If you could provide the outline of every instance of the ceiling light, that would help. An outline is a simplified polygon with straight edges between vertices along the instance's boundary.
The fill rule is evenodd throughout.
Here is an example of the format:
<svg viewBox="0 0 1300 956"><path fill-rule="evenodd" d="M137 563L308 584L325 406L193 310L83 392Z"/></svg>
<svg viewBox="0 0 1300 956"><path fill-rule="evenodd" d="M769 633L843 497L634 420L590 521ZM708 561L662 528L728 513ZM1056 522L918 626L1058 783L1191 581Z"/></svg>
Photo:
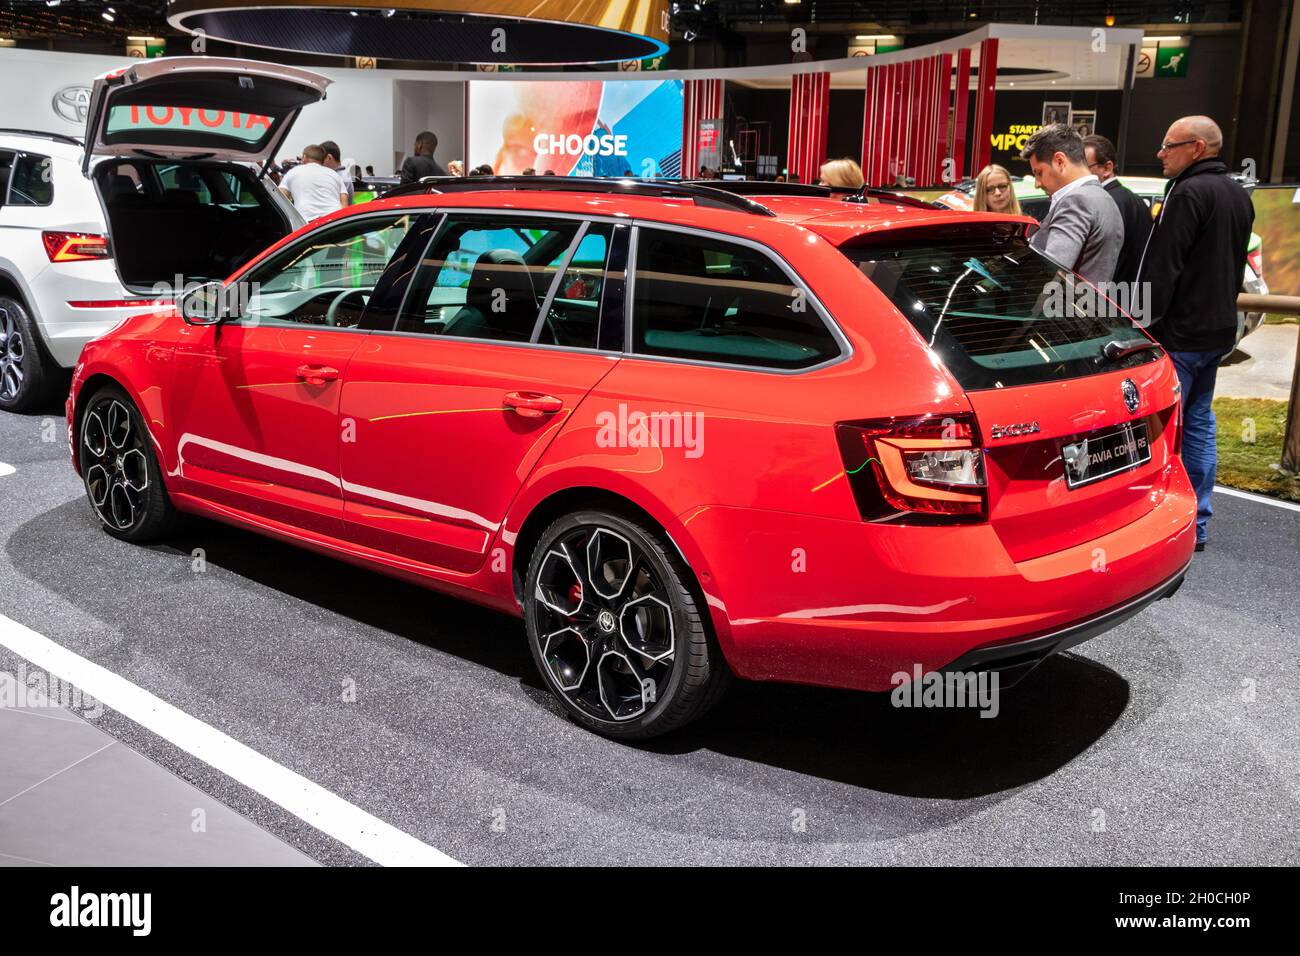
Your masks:
<svg viewBox="0 0 1300 956"><path fill-rule="evenodd" d="M896 36L891 34L879 34L877 35L856 35L855 39L860 41L873 40L889 40L896 39Z"/></svg>
<svg viewBox="0 0 1300 956"><path fill-rule="evenodd" d="M1147 38L1160 42L1177 42L1182 40L1183 36L1155 36Z"/></svg>
<svg viewBox="0 0 1300 956"><path fill-rule="evenodd" d="M102 19L106 21L111 23L115 21L115 16L113 11L109 10L104 10L101 14Z"/></svg>

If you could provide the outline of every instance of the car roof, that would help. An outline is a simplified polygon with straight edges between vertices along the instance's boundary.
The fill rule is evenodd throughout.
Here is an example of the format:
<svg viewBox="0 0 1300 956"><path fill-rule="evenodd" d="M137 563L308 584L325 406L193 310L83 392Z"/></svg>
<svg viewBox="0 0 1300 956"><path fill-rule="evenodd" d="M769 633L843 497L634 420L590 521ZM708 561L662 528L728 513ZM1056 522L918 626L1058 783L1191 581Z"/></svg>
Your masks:
<svg viewBox="0 0 1300 956"><path fill-rule="evenodd" d="M820 197L763 196L755 193L745 196L773 212L771 216L737 210L697 205L691 197L650 196L551 189L535 192L502 188L450 193L420 193L373 201L350 209L383 209L455 208L479 211L530 211L633 219L759 238L772 226L808 229L837 244L858 236L893 228L938 225L970 221L977 214L893 203L887 200L856 203ZM981 213L979 219L1012 221L1019 218Z"/></svg>
<svg viewBox="0 0 1300 956"><path fill-rule="evenodd" d="M79 159L84 151L80 140L65 134L33 130L0 128L0 143L6 148L28 151L46 155Z"/></svg>

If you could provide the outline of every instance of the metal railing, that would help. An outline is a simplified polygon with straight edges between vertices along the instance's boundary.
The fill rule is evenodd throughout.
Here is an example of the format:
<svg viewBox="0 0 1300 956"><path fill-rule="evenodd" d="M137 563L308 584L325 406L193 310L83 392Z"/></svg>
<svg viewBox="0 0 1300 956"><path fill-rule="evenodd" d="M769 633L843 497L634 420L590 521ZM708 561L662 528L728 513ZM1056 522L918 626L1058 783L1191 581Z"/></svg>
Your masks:
<svg viewBox="0 0 1300 956"><path fill-rule="evenodd" d="M1283 469L1292 473L1300 472L1300 347L1297 347L1296 368L1293 374L1289 404L1280 464ZM1300 316L1300 296L1243 294L1238 295L1238 308L1244 311Z"/></svg>

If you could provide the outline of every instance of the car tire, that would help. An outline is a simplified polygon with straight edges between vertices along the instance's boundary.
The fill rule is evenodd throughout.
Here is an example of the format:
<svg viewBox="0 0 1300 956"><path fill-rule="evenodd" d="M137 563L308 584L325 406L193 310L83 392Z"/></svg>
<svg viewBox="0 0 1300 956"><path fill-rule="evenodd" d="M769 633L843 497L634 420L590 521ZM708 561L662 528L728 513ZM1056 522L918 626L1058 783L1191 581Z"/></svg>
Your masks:
<svg viewBox="0 0 1300 956"><path fill-rule="evenodd" d="M544 531L531 555L525 583L524 614L529 646L540 676L573 720L598 734L621 740L647 739L676 730L699 718L716 703L730 682L730 672L719 648L689 567L662 534L640 522L608 510L580 511L558 519Z"/></svg>
<svg viewBox="0 0 1300 956"><path fill-rule="evenodd" d="M165 538L176 530L182 520L165 488L151 437L138 410L124 390L114 384L97 390L87 403L78 423L78 459L89 503L104 529L114 537L135 543L148 543Z"/></svg>
<svg viewBox="0 0 1300 956"><path fill-rule="evenodd" d="M27 309L16 299L0 295L0 410L21 412L39 408L54 399L61 383L66 386L67 374L47 354L39 332Z"/></svg>

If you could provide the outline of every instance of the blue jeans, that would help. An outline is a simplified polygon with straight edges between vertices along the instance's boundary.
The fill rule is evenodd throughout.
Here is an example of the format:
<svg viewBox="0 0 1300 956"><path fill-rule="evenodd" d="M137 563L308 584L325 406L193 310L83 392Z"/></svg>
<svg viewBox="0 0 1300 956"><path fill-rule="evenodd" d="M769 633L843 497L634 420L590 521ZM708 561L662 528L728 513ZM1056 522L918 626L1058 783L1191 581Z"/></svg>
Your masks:
<svg viewBox="0 0 1300 956"><path fill-rule="evenodd" d="M1228 352L1221 351L1169 352L1176 369L1182 392L1182 458L1197 497L1198 505L1196 535L1198 543L1206 541L1208 520L1212 514L1211 500L1217 469L1216 421L1212 408L1212 400L1220 361Z"/></svg>

